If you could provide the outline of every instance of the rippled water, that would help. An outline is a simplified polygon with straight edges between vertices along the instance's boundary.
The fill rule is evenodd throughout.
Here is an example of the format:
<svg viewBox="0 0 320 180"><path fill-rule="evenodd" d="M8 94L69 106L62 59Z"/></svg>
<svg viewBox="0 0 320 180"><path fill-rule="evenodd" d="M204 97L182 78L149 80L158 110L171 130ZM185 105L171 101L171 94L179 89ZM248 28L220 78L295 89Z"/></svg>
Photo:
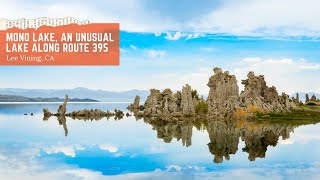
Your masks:
<svg viewBox="0 0 320 180"><path fill-rule="evenodd" d="M43 120L42 109L47 107L51 111L56 111L58 104L0 104L0 179L53 179L175 179L210 179L214 178L229 179L239 178L244 179L320 179L320 124L314 124L299 126L249 122L239 121L234 123L221 121L199 121L195 122L189 121L178 123L167 123L161 122L154 124L148 119L137 119L131 116L120 120L109 119L93 120L74 120L68 117L65 122L58 121L56 117L52 117L48 120ZM68 111L78 110L86 108L99 108L103 110L111 110L118 108L125 110L127 104L68 104ZM34 116L29 115L34 112Z"/></svg>

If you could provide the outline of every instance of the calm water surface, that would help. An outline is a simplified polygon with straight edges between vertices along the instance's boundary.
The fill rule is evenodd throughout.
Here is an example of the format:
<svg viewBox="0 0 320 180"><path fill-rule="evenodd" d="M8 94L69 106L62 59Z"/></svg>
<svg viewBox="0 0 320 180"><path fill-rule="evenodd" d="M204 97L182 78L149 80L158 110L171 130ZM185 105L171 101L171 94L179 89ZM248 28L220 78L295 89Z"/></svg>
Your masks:
<svg viewBox="0 0 320 180"><path fill-rule="evenodd" d="M93 120L74 120L68 117L65 122L59 122L55 116L47 120L43 120L42 108L47 108L55 112L58 106L57 104L0 104L0 179L53 179L210 179L214 178L225 179L320 179L320 124L315 124L300 126L295 126L247 122L239 121L235 123L228 123L219 121L203 122L191 122L150 124L148 119L137 119L131 116L120 120L109 119ZM118 108L125 110L128 104L68 104L68 111L78 110L86 108L98 108L104 110L111 110ZM34 112L34 116L29 115Z"/></svg>

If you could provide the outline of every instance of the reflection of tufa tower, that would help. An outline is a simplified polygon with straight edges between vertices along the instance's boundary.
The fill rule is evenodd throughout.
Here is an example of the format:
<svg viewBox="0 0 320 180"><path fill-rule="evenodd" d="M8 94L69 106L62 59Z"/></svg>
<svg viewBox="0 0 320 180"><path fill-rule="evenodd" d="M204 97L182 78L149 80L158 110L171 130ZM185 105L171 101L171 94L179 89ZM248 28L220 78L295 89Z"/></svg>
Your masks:
<svg viewBox="0 0 320 180"><path fill-rule="evenodd" d="M82 25L89 24L89 21L87 20L80 21L75 18L71 17L59 18L53 18L41 17L43 18L31 19L22 19L14 20L0 19L0 30L4 30L15 27L21 29L33 28L36 29L42 26L49 26L53 27L67 25L71 24L75 24Z"/></svg>
<svg viewBox="0 0 320 180"><path fill-rule="evenodd" d="M269 145L275 147L281 135L283 140L288 139L290 134L294 130L294 126L287 125L273 124L261 123L247 122L245 121L241 122L223 121L217 120L209 121L208 130L210 141L208 144L209 150L214 156L214 163L222 163L224 158L229 161L230 157L229 154L234 154L238 151L239 137L245 143L245 147L241 150L248 153L248 159L251 161L255 161L256 158L265 158L266 152Z"/></svg>
<svg viewBox="0 0 320 180"><path fill-rule="evenodd" d="M289 138L290 132L293 132L294 128L293 126L285 125L281 125L277 124L273 125L269 124L258 124L254 126L250 125L249 125L245 128L243 130L241 134L241 138L245 143L245 147L241 150L248 153L249 155L248 159L251 161L255 161L257 157L261 158L265 158L266 151L268 146L273 146L274 148L277 144L280 136L282 136L283 141L284 140Z"/></svg>
<svg viewBox="0 0 320 180"><path fill-rule="evenodd" d="M171 143L172 139L177 139L177 141L182 140L182 145L187 147L191 146L192 142L191 137L192 139L192 135L193 123L190 121L186 121L182 123L175 123L171 122L167 123L149 123L153 126L153 130L157 131L157 138L162 139L166 143Z"/></svg>
<svg viewBox="0 0 320 180"><path fill-rule="evenodd" d="M240 130L236 128L236 127L235 123L230 121L230 122L222 120L223 121L217 120L212 120L214 121L209 121L208 128L208 132L210 140L210 143L208 143L209 150L214 156L214 160L212 160L216 163L222 163L223 161L223 157L227 160L231 159L230 158L229 154L234 154L237 152L238 148L239 138L240 134Z"/></svg>

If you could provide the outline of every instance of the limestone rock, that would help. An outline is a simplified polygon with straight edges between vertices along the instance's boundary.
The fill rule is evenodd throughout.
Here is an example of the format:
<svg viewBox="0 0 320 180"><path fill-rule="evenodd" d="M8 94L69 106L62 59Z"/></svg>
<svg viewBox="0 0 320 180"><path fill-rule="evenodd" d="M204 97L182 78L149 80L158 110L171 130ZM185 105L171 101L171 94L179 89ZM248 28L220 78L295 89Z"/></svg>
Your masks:
<svg viewBox="0 0 320 180"><path fill-rule="evenodd" d="M139 103L140 105L140 96L136 95L138 96L135 96L134 102L128 106L128 109L131 110L139 109L140 107Z"/></svg>
<svg viewBox="0 0 320 180"><path fill-rule="evenodd" d="M194 103L193 101L191 92L192 90L190 85L186 84L187 85L183 87L181 95L181 102L182 114L185 115L190 116L195 114Z"/></svg>
<svg viewBox="0 0 320 180"><path fill-rule="evenodd" d="M268 112L273 112L277 113L282 112L286 112L290 110L291 109L295 109L297 108L296 104L289 99L289 96L284 93L283 92L281 96L279 96L275 86L271 86L273 87L268 87L265 80L263 75L255 76L254 72L249 72L247 76L247 79L242 81L242 84L245 86L243 91L241 92L240 96L241 104L242 102L246 108L250 107L248 106L254 107L255 111L259 111L267 113Z"/></svg>
<svg viewBox="0 0 320 180"><path fill-rule="evenodd" d="M66 111L67 104L68 100L68 96L66 93L64 103L61 105L59 107L57 111L57 114L60 115L65 115Z"/></svg>
<svg viewBox="0 0 320 180"><path fill-rule="evenodd" d="M310 101L315 102L317 101L317 99L315 95L313 94L310 100Z"/></svg>
<svg viewBox="0 0 320 180"><path fill-rule="evenodd" d="M237 80L235 76L233 75L229 75L228 71L223 72L220 68L214 68L214 75L210 77L209 81L207 85L209 86L210 90L209 92L207 101L208 105L209 115L218 116L229 117L234 115L236 108L240 106L239 99L239 88L237 84Z"/></svg>
<svg viewBox="0 0 320 180"><path fill-rule="evenodd" d="M191 116L195 114L194 105L195 101L192 97L192 90L190 86L186 85L187 86L183 87L182 91L178 91L174 93L169 89L168 88L161 92L159 90L153 89L150 90L150 94L145 102L143 112L144 116L172 116L170 117L177 116ZM138 112L134 113L137 114Z"/></svg>
<svg viewBox="0 0 320 180"><path fill-rule="evenodd" d="M155 115L159 113L158 109L162 106L161 105L159 101L161 96L161 94L159 90L155 89L151 89L150 91L150 95L147 98L144 105L145 109L144 110L144 114L147 116Z"/></svg>
<svg viewBox="0 0 320 180"><path fill-rule="evenodd" d="M43 109L44 117L49 117L53 115L53 113L52 113L46 108Z"/></svg>

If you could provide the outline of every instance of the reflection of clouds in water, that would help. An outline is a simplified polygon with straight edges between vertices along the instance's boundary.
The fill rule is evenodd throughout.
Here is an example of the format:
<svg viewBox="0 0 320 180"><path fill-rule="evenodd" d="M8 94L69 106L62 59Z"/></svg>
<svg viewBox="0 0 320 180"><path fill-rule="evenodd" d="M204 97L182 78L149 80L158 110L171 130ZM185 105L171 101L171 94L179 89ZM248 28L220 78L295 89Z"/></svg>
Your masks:
<svg viewBox="0 0 320 180"><path fill-rule="evenodd" d="M103 144L99 145L99 147L101 150L105 150L110 152L111 153L119 152L118 151L118 147L114 145L106 144Z"/></svg>
<svg viewBox="0 0 320 180"><path fill-rule="evenodd" d="M49 154L53 154L62 153L66 156L73 157L73 158L76 157L76 151L83 151L87 149L82 145L53 145L49 147L43 147L42 149L45 153ZM118 146L109 144L100 144L102 145L98 145L99 149L110 152L111 153L115 153L119 151ZM91 148L95 147L92 144ZM1 160L1 155L0 158Z"/></svg>
<svg viewBox="0 0 320 180"><path fill-rule="evenodd" d="M5 155L0 154L0 160L4 161L8 159L7 158Z"/></svg>
<svg viewBox="0 0 320 180"><path fill-rule="evenodd" d="M271 179L296 178L319 179L320 162L311 164L283 164L263 165L256 168L244 169L246 168L237 169L217 168L213 171L202 167L190 165L186 166L176 165L169 165L163 170L157 168L153 171L149 172L133 173L124 174L112 176L106 176L99 172L68 165L64 164L53 164L54 162L46 161L41 161L37 158L39 151L35 149L23 149L13 152L7 149L7 152L1 151L1 156L4 157L0 162L0 179L18 179L22 177L25 179L99 179L154 179L210 179L214 178L217 179ZM55 167L53 168L47 168L49 167Z"/></svg>
<svg viewBox="0 0 320 180"><path fill-rule="evenodd" d="M41 148L48 154L51 154L62 153L67 156L74 157L76 157L76 151L84 150L86 149L82 146L78 145L54 145L50 147Z"/></svg>
<svg viewBox="0 0 320 180"><path fill-rule="evenodd" d="M320 140L319 131L320 133L320 127L318 124L317 126L313 125L305 125L307 126L302 126L296 129L295 132L296 133L293 133L291 138L295 140L294 144L305 144L309 143L313 141L315 141L319 142Z"/></svg>

